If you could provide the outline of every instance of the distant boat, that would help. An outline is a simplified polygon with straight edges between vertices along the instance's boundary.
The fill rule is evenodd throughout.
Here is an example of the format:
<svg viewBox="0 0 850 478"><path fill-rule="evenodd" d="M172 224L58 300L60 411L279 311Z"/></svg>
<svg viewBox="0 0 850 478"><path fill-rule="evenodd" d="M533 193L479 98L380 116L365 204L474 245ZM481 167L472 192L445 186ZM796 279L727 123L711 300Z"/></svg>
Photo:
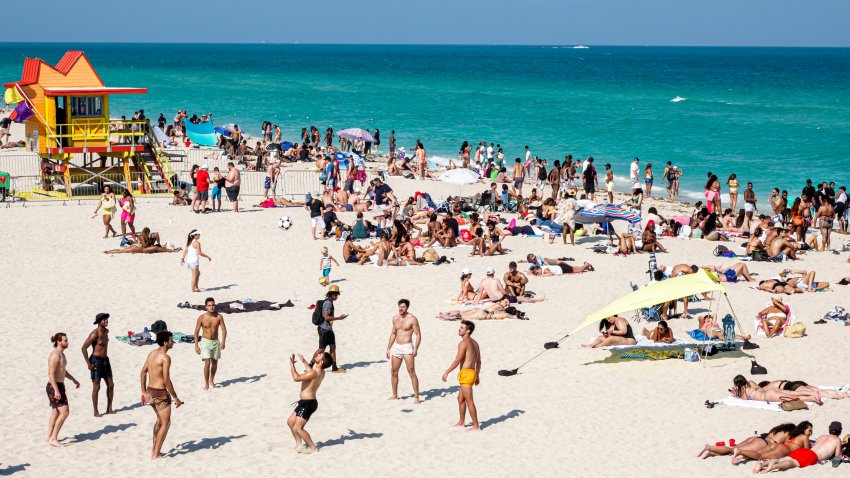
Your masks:
<svg viewBox="0 0 850 478"><path fill-rule="evenodd" d="M572 47L574 49L587 49L590 47L583 45L577 45Z"/></svg>

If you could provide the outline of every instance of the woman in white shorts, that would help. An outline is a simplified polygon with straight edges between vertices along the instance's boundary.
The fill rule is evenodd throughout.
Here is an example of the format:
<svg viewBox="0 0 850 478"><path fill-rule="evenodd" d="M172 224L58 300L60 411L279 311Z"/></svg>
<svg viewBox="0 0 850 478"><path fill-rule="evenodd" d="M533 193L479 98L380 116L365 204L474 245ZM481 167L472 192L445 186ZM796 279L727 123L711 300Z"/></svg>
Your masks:
<svg viewBox="0 0 850 478"><path fill-rule="evenodd" d="M191 272L191 288L192 292L200 292L198 285L200 273L199 266L200 257L204 257L211 261L211 257L203 253L201 247L199 240L201 233L198 229L194 229L188 234L187 246L184 250L181 260L181 264L185 264Z"/></svg>

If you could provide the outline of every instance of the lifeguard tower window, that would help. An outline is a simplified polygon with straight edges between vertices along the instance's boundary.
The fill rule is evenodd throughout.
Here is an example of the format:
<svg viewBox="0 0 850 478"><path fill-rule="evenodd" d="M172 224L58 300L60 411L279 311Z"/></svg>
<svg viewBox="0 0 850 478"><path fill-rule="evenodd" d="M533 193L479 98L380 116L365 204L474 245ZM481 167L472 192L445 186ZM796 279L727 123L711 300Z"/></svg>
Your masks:
<svg viewBox="0 0 850 478"><path fill-rule="evenodd" d="M71 116L77 118L86 118L103 117L103 96L93 96L91 97L71 97Z"/></svg>

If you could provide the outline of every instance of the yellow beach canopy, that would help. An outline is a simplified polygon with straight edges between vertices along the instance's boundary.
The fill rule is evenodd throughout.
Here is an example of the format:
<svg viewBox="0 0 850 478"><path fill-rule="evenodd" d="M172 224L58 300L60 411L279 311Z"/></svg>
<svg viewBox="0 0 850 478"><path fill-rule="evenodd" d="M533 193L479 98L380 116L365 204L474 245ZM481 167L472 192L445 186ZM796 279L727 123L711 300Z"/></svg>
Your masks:
<svg viewBox="0 0 850 478"><path fill-rule="evenodd" d="M725 292L725 287L714 279L708 271L701 268L698 272L665 280L648 286L633 292L626 296L616 300L587 316L581 324L572 331L570 335L591 324L598 323L601 319L627 312L649 307L697 294L713 291Z"/></svg>

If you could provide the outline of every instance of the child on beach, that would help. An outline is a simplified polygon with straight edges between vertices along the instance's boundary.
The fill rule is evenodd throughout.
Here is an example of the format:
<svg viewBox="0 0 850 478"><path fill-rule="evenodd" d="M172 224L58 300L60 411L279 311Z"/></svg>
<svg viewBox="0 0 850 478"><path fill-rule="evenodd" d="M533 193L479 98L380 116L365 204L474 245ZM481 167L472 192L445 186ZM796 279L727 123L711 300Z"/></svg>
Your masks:
<svg viewBox="0 0 850 478"><path fill-rule="evenodd" d="M329 277L331 269L331 264L332 262L338 266L340 265L336 259L329 255L328 248L323 246L320 251L322 253L322 257L320 260L320 268L322 271L322 276L319 281L322 286L327 286L329 282Z"/></svg>

